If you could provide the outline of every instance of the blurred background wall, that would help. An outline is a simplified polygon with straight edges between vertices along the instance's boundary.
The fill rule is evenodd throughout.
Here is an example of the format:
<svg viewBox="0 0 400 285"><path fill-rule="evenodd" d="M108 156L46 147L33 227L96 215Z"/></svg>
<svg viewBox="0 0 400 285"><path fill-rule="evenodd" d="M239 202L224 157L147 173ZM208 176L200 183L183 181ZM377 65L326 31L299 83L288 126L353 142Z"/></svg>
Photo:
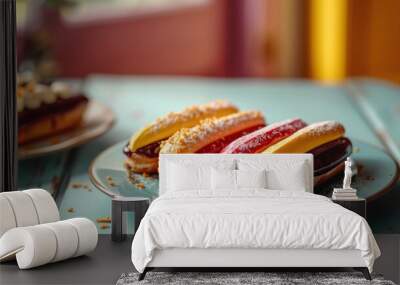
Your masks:
<svg viewBox="0 0 400 285"><path fill-rule="evenodd" d="M228 77L309 78L327 82L336 82L351 76L364 76L381 78L400 83L400 16L400 1L394 0L154 0L17 0L18 24L18 59L21 70L33 68L44 77L58 76L73 77L84 77L93 73L149 75L188 75Z"/></svg>

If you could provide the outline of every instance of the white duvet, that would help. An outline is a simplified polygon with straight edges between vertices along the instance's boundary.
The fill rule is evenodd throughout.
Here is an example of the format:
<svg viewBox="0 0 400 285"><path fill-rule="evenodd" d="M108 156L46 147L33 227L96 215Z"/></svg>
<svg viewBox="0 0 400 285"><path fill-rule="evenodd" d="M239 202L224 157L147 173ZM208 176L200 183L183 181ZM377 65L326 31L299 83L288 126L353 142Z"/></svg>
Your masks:
<svg viewBox="0 0 400 285"><path fill-rule="evenodd" d="M187 191L167 193L155 200L141 222L132 244L132 261L136 269L141 273L152 258L155 249L176 248L226 248L323 249L359 249L367 267L372 271L374 260L380 256L380 252L369 226L362 217L332 202L327 197L304 192L249 189L232 192L220 193L217 197L203 192L200 196L198 191Z"/></svg>

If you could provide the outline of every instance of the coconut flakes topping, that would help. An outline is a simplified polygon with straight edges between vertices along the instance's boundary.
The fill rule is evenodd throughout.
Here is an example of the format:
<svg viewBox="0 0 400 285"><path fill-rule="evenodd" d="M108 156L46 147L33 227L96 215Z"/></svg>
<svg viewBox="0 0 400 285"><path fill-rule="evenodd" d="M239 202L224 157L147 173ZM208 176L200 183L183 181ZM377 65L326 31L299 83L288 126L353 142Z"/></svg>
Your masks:
<svg viewBox="0 0 400 285"><path fill-rule="evenodd" d="M307 132L310 136L319 136L329 131L336 129L341 129L345 130L342 124L336 121L322 121L324 122L320 122L312 124L300 130L299 133L303 132Z"/></svg>
<svg viewBox="0 0 400 285"><path fill-rule="evenodd" d="M186 148L196 144L209 136L222 131L226 129L231 127L253 119L264 119L261 113L257 111L249 111L247 112L241 112L220 118L206 119L200 122L200 124L195 126L191 128L184 128L177 132L166 141L162 146L160 153L178 153Z"/></svg>
<svg viewBox="0 0 400 285"><path fill-rule="evenodd" d="M229 109L227 108L238 109L234 105L229 102L221 100L217 100L203 105L194 105L186 108L180 112L171 112L166 115L156 119L155 123L151 127L148 133L155 133L164 128L170 125L177 124L175 123L187 121L197 118L208 116L212 113L216 113L222 109Z"/></svg>

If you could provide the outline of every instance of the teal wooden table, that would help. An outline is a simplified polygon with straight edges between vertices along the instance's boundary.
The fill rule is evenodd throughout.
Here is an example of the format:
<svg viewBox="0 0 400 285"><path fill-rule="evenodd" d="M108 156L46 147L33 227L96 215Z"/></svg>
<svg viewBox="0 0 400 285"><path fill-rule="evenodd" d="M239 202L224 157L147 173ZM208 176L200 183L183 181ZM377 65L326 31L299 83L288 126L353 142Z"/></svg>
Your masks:
<svg viewBox="0 0 400 285"><path fill-rule="evenodd" d="M86 173L92 160L103 150L116 143L127 139L136 131L159 116L174 110L179 110L189 105L206 102L217 98L230 100L242 109L257 109L263 112L267 121L272 122L298 116L308 122L327 120L338 120L345 125L347 135L391 152L396 159L400 160L400 88L387 83L371 80L354 80L343 85L327 86L308 81L226 80L212 80L189 78L182 79L176 78L114 77L96 76L86 80L83 85L84 90L89 96L110 106L116 113L117 121L113 129L102 137L79 148L39 158L19 162L19 188L40 187L45 188L56 195L62 218L84 216L94 220L111 216L111 205L110 198L95 188ZM391 190L369 205L369 221L374 231L381 233L400 233L400 209L398 205L400 198L400 183L397 183ZM110 233L110 228L107 223L98 223L99 233Z"/></svg>

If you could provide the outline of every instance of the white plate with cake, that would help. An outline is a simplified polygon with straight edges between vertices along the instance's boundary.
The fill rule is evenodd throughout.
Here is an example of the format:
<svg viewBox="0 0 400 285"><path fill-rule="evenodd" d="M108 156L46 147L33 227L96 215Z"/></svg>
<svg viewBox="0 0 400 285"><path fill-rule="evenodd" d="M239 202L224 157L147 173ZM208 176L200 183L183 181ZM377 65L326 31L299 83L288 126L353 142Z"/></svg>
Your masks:
<svg viewBox="0 0 400 285"><path fill-rule="evenodd" d="M78 146L96 138L108 131L113 125L115 118L113 111L105 105L93 100L74 90L68 84L61 82L54 82L49 85L41 84L37 83L33 80L19 82L17 90L18 126L18 153L19 159L25 159L44 155Z"/></svg>

